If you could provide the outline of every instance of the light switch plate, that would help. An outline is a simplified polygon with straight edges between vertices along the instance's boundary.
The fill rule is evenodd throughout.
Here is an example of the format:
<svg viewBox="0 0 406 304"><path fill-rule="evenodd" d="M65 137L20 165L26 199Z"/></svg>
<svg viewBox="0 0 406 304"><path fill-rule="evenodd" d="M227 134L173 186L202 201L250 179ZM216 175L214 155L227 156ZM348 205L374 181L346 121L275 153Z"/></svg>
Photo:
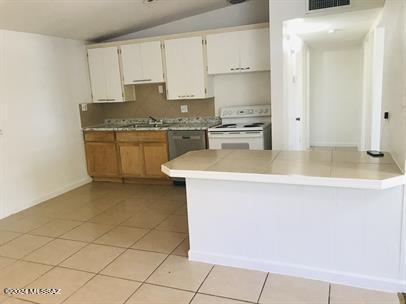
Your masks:
<svg viewBox="0 0 406 304"><path fill-rule="evenodd" d="M188 105L181 105L181 113L187 113L188 111Z"/></svg>
<svg viewBox="0 0 406 304"><path fill-rule="evenodd" d="M81 111L85 112L86 111L88 110L87 104L81 104Z"/></svg>
<svg viewBox="0 0 406 304"><path fill-rule="evenodd" d="M163 94L164 90L163 92L163 87L164 86L160 85L158 87L158 92L161 94Z"/></svg>

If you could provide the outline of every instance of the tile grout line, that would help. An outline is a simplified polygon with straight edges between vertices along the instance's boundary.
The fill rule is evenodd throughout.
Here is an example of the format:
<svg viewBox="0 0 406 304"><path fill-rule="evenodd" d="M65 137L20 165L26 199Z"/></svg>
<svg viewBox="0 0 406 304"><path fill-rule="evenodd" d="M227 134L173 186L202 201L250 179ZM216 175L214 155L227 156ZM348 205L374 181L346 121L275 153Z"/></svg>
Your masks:
<svg viewBox="0 0 406 304"><path fill-rule="evenodd" d="M86 245L81 248L77 251L75 253L90 245L96 245L116 248L119 249L124 249L125 251L130 250L147 252L163 254L184 257L184 256L177 254L173 254L172 252L176 250L188 237L188 235L186 232L187 236L176 246L177 247L170 252L172 253L170 253L159 251L143 249L130 247L125 247L114 245L105 244L83 241L75 240L71 239L55 238L42 246L37 248L20 258L11 257L7 256L0 255L0 257L11 259L16 261L20 261L18 260L34 263L45 265L52 266L52 264L48 264L41 262L33 261L29 260L25 260L23 259L32 253L44 247L50 243L56 240L69 241L81 243L85 243ZM173 231L155 230L158 231L171 232ZM150 232L151 232L155 229L151 229L150 231L146 233L146 235ZM137 242L141 240L140 238L139 240L135 242L132 246L136 244ZM65 261L64 259L61 263ZM173 232L176 233L180 233L178 232ZM70 257L73 255L69 256Z"/></svg>
<svg viewBox="0 0 406 304"><path fill-rule="evenodd" d="M217 266L222 266L220 265L212 264L212 267L200 285L194 297L193 298L198 294L207 295L215 297L237 301L248 303L257 304L254 302L248 301L240 299L223 296L219 295L202 292L200 290L203 285L206 281L209 276L212 272L216 265Z"/></svg>
<svg viewBox="0 0 406 304"><path fill-rule="evenodd" d="M85 285L93 278L101 272L105 267L97 273L94 273L72 268L61 266L62 263L81 250L89 246L96 240L102 236L102 235L97 238L91 242L87 242L79 241L86 244L86 245L76 251L61 261L56 265L51 265L43 263L34 262L22 260L33 252L38 250L47 245L53 241L58 239L63 240L67 240L60 237L61 236L88 222L98 214L85 221L74 220L81 223L76 226L56 237L52 236L39 236L51 238L51 239L42 246L35 249L29 252L25 255L19 259L11 258L14 262L20 261L24 261L38 264L45 265L50 267L50 269L26 285L26 286L39 279L49 272L57 267L60 267L66 269L71 269L76 271L80 271L92 274L92 277L70 296L74 294ZM19 232L19 235L9 241L10 242L15 239L19 238L23 235L29 235L31 236L36 234L31 234L33 231L53 221L58 220L73 220L71 219L66 219L52 218L46 217L50 221L23 233ZM149 230L146 235L153 230L164 221L172 215L176 213L180 209L184 206L179 206L181 207L177 208L160 222L152 229L147 229ZM112 225L111 229L104 234L106 234L117 227L128 219L126 219L116 225ZM123 200L101 212L99 214L104 212L111 208L116 207L126 200ZM175 251L184 240L181 241L167 256L164 261ZM139 241L139 239L132 244L132 246ZM107 246L116 247L116 246L107 245ZM155 271L163 262L154 270ZM73 241L77 241L79 240L70 240ZM64 302L70 297L69 296ZM128 250L129 248L124 248ZM126 250L122 251L125 252Z"/></svg>
<svg viewBox="0 0 406 304"><path fill-rule="evenodd" d="M46 266L50 266L51 268L47 271L43 273L43 274L36 278L32 281L25 285L23 286L26 287L34 282L38 280L53 270L58 267L60 267L59 265L74 255L81 250L89 245L90 244L86 244L86 245L76 251L64 259L58 264L57 265L53 265L42 263L27 261L22 259L21 261L26 262L34 263ZM94 274L88 281L87 280L85 284L92 278L95 276ZM80 271L80 270L75 269L71 269L71 270ZM30 254L29 252L25 257L29 255ZM31 252L31 253L35 251L37 251L35 250ZM94 273L89 272L89 273L93 274ZM41 248L36 249L38 250L39 249ZM44 247L46 244L43 246ZM81 288L83 285L80 287ZM63 266L62 268L64 268Z"/></svg>
<svg viewBox="0 0 406 304"><path fill-rule="evenodd" d="M328 299L327 304L330 304L331 302L331 283L329 283L328 294Z"/></svg>
<svg viewBox="0 0 406 304"><path fill-rule="evenodd" d="M107 245L104 246L108 246L117 248L124 249L123 252L122 252L105 266L99 271L95 274L99 275L98 274L102 275L101 272L111 265L114 262L121 256L126 252L129 250L136 250L138 249L126 248L126 249L119 247ZM165 218L158 224L153 227L156 227L165 220L167 219ZM168 258L169 254L168 254L164 261ZM143 251L147 251L145 250L140 250ZM89 243L89 245L91 244L93 243ZM158 268L161 264L157 267ZM169 214L168 218L170 216ZM115 226L116 227L120 225ZM174 251L176 249L175 247ZM147 280L149 278L148 276ZM152 230L151 228L150 231ZM149 250L148 252L150 252ZM158 253L157 251L156 253Z"/></svg>
<svg viewBox="0 0 406 304"><path fill-rule="evenodd" d="M128 248L127 250L125 250L121 253L115 258L111 261L104 267L94 274L95 275L88 280L88 281L75 291L60 304L62 304L66 302L70 298L85 286L87 283L98 275L105 276L118 279L130 281L140 283L139 281L132 280L121 278L111 276L102 274L101 272L105 269L111 264L119 257L125 252L129 250ZM130 297L143 285L143 282L141 282L141 283L135 290L123 303L127 302ZM160 266L159 264L158 268Z"/></svg>
<svg viewBox="0 0 406 304"><path fill-rule="evenodd" d="M209 276L212 272L215 266L213 263L212 266L209 271L206 275L203 280L199 286L196 291L196 294L199 293L200 290L203 285Z"/></svg>
<svg viewBox="0 0 406 304"><path fill-rule="evenodd" d="M5 230L4 231L18 233L21 234L1 245L3 246L16 239L25 235L32 236L37 236L50 238L54 239L41 246L31 251L26 255L24 257L43 247L52 241L58 239L64 240L68 240L82 242L97 244L93 242L95 241L113 230L120 226L127 227L137 228L142 229L146 229L151 230L147 234L149 233L176 212L176 210L172 213L168 215L152 228L144 228L131 226L127 226L121 225L126 221L133 216L129 217L117 224L113 224L99 223L90 222L91 219L106 211L111 208L115 207L123 203L127 199L125 199L110 207L98 214L85 221L79 221L82 223L67 231L56 237L52 236L48 236L42 235L31 234L31 232L55 220L70 220L68 219L63 219L59 218L55 219L50 218L49 217L50 221L32 229L26 232L20 232ZM89 223L105 225L111 225L111 229L91 241L87 241L75 239L62 238L63 235L72 231L85 223ZM108 245L104 246L109 246L121 248L126 248L124 247ZM168 231L171 232L176 232L174 231ZM132 246L135 245L136 241ZM167 231L166 229L162 231Z"/></svg>
<svg viewBox="0 0 406 304"><path fill-rule="evenodd" d="M211 296L218 297L226 299L238 301L242 302L255 304L255 302L248 301L235 298L225 297L227 296L221 296L213 294L202 292L200 292L200 290L203 285L209 276L212 272L216 265L217 266L222 266L220 265L212 264L212 267L208 273L205 277L204 279L197 290L195 295L193 298L198 294L208 295Z"/></svg>
<svg viewBox="0 0 406 304"><path fill-rule="evenodd" d="M77 253L81 250L89 246L92 242L86 242L80 241L83 243L87 243L87 244L70 255L64 259L56 265L52 265L24 260L25 257L38 250L44 247L50 243L58 239L63 240L67 240L57 237L53 237L45 236L51 239L51 240L47 242L43 245L29 252L22 257L17 259L13 258L9 258L15 260L11 264L16 263L20 261L22 262L26 262L38 264L50 267L47 271L25 285L23 286L25 287L31 284L39 279L54 269L58 267L79 271L85 272L94 275L67 298L61 303L63 303L96 276L98 275L102 275L100 272L110 265L118 256L105 267L96 273L81 270L67 267L64 267L60 265L65 261ZM24 235L32 236L31 232L55 220L59 220L57 218L42 217L50 220L45 223L26 232L16 232L21 234L0 246L2 246L9 242L10 242ZM92 223L88 221L93 218L93 217L85 221L79 221L82 223L76 226L64 233L59 236L61 236L73 230L81 225L85 223ZM104 212L111 208L115 207L123 202L128 199L124 199L103 211L95 215L94 217L98 215L99 214ZM156 227L161 223L167 219L171 214L170 214L154 227ZM121 225L119 224L112 227L107 233ZM123 248L108 245L108 246L123 249ZM123 251L119 256L129 249ZM176 247L171 253L178 248ZM166 260L169 255L164 259ZM14 230L9 232L15 232ZM68 219L62 219L65 220L70 220ZM126 218L123 222L127 220ZM72 241L77 241L76 239ZM21 217L24 218L24 216Z"/></svg>
<svg viewBox="0 0 406 304"><path fill-rule="evenodd" d="M137 291L139 289L144 285L147 284L147 280L154 274L157 269L161 267L161 266L168 258L176 249L177 247L171 251L163 260L151 273L148 277L144 279L140 286L131 294L123 304L127 303L127 302Z"/></svg>
<svg viewBox="0 0 406 304"><path fill-rule="evenodd" d="M167 252L160 252L151 250L136 248L134 246L141 241L151 234L152 232L157 231L162 231L160 230L152 229L144 235L129 247L128 249L131 249L144 251L151 252L162 253L167 254ZM172 252L178 248L186 239L189 235L187 232L186 234L182 240L176 246L171 252ZM177 233L179 232L164 231L164 232ZM180 232L179 234L181 234Z"/></svg>
<svg viewBox="0 0 406 304"><path fill-rule="evenodd" d="M256 303L259 303L260 300L266 284L268 279L270 280L270 274L271 273L267 272L265 279L262 285L262 287L257 300Z"/></svg>
<svg viewBox="0 0 406 304"><path fill-rule="evenodd" d="M100 215L100 214L105 212L112 208L117 207L117 206L134 197L134 195L127 198L120 200L113 205L103 210L86 220L81 220L68 218L54 217L46 215L47 216L39 216L42 218L50 220L34 228L25 232L10 230L4 229L0 229L0 230L10 232L17 233L21 234L15 238L17 238L24 234L43 236L49 237L53 237L55 236L50 236L37 234L33 234L32 232L48 224L53 221L58 220L73 221L80 222L80 224L65 232L58 236L58 238L69 232L73 230L79 226L85 223L103 224L108 225L112 225L113 229L120 225L125 226L129 225L121 225L133 216L130 216L118 224L117 225L113 224L100 223L96 222L90 222L93 218ZM183 207L183 205L176 209L176 210L169 214L161 214L163 215L167 215L167 217L154 227L154 228L160 224L170 216L175 214L179 209ZM19 220L24 219L24 217L30 217L30 215L21 215L21 219L20 217ZM94 198L87 203L90 203L101 198ZM143 207L136 211L140 211L146 207ZM9 242L13 240L13 239L1 245L2 246ZM141 227L129 226L130 227L140 228ZM178 201L176 199L169 201ZM29 208L37 207L33 206ZM161 196L164 197L164 195Z"/></svg>
<svg viewBox="0 0 406 304"><path fill-rule="evenodd" d="M224 296L217 295L203 292L199 292L195 294L198 295L198 294L210 296L225 299L235 301L246 303L253 304L258 304L255 302L249 301L241 299L233 298L228 297ZM308 304L306 303L291 303L294 304ZM274 303L277 304L290 304L288 303Z"/></svg>

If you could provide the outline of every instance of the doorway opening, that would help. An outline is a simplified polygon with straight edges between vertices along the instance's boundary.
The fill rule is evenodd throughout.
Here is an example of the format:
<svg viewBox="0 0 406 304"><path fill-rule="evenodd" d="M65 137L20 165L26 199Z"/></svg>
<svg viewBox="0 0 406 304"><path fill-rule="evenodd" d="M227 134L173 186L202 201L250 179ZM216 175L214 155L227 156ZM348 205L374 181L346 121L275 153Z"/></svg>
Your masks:
<svg viewBox="0 0 406 304"><path fill-rule="evenodd" d="M375 26L382 8L371 9L319 16L313 16L285 21L284 26L284 100L286 104L289 134L288 149L293 150L322 149L345 149L365 151L371 149L380 150L382 79L384 29Z"/></svg>

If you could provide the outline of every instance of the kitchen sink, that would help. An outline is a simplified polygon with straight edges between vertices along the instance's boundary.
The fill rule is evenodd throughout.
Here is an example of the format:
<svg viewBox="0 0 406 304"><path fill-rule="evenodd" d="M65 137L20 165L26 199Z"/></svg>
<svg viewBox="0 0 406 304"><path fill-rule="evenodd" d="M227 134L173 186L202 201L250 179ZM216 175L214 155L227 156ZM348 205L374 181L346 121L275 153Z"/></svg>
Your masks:
<svg viewBox="0 0 406 304"><path fill-rule="evenodd" d="M172 126L174 124L152 124L146 123L148 124L133 124L132 127L137 128L164 128Z"/></svg>

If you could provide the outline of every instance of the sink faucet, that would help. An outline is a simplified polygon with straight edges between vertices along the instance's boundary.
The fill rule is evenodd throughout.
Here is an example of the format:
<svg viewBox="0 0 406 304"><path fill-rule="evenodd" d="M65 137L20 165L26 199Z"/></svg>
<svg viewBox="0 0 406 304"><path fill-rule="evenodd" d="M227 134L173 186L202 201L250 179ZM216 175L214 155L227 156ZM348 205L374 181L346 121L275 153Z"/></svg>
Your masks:
<svg viewBox="0 0 406 304"><path fill-rule="evenodd" d="M164 122L161 120L159 120L153 117L154 116L149 116L150 120L150 124L161 124Z"/></svg>

